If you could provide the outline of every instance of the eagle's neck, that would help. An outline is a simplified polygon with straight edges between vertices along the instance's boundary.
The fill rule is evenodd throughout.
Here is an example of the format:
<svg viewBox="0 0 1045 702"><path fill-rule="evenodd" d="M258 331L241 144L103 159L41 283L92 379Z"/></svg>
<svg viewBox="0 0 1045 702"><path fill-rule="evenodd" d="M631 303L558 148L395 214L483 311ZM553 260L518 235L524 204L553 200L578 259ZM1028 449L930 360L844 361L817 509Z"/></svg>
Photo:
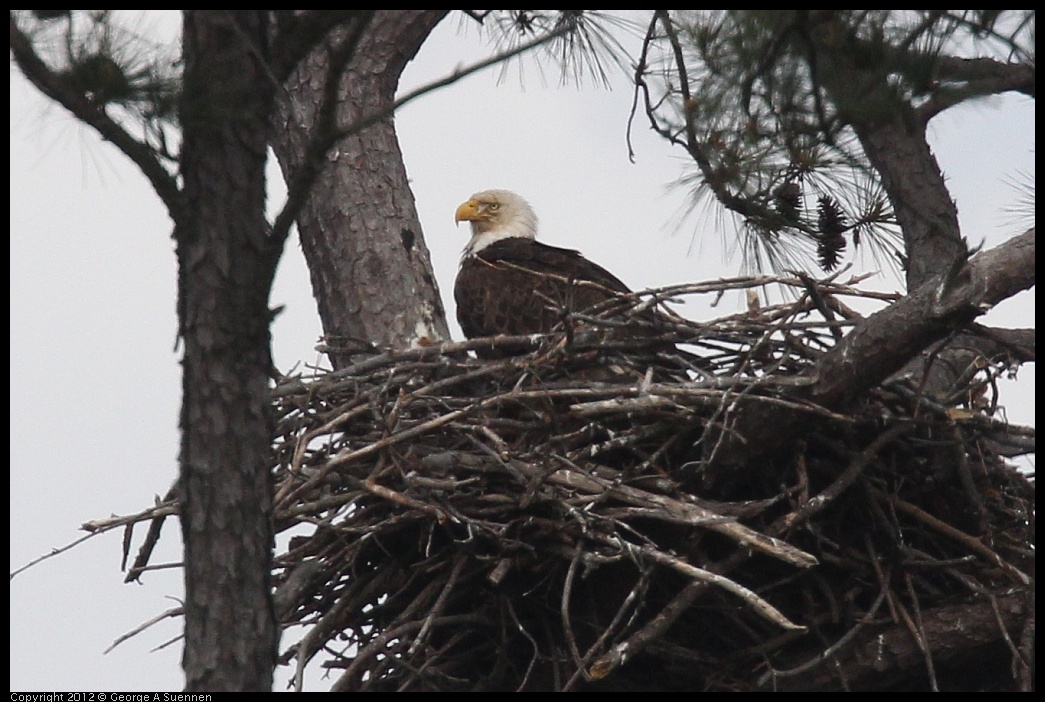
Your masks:
<svg viewBox="0 0 1045 702"><path fill-rule="evenodd" d="M535 223L522 219L490 229L480 230L473 222L473 233L463 252L462 259L474 256L487 247L498 241L515 238L531 240L536 239Z"/></svg>

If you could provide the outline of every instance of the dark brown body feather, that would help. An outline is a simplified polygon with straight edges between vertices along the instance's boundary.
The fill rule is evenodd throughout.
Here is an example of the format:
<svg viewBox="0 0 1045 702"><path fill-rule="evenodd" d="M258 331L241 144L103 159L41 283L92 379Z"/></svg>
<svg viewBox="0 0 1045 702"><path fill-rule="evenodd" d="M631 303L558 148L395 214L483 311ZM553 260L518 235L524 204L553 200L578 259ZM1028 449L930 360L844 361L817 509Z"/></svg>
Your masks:
<svg viewBox="0 0 1045 702"><path fill-rule="evenodd" d="M546 245L531 239L510 238L494 242L476 254L463 259L455 284L457 316L466 337L471 338L504 334L513 335L549 332L562 322L567 313L587 311L621 293L631 292L626 285L605 269L587 260L576 251ZM511 351L500 353L488 351L479 355L486 357L510 355Z"/></svg>

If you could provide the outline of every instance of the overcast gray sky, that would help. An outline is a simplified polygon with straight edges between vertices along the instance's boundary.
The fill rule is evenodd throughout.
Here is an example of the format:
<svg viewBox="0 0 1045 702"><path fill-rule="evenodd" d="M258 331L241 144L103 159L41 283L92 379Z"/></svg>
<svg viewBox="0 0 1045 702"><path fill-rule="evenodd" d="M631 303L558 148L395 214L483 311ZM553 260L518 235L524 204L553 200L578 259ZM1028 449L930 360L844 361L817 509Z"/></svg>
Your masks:
<svg viewBox="0 0 1045 702"><path fill-rule="evenodd" d="M77 538L82 521L139 511L167 490L176 475L180 370L175 345L175 265L168 218L147 184L123 156L35 93L11 68L11 570ZM741 262L724 258L722 220L703 214L681 220L686 192L668 186L681 175L685 160L638 122L633 135L637 163L629 163L624 131L632 97L623 79L612 92L592 87L558 87L554 69L544 85L531 62L499 84L494 68L407 105L396 117L400 140L448 314L453 318L452 282L468 229L453 227L453 209L474 191L496 187L517 190L537 209L545 242L580 249L636 289L738 274ZM146 574L141 585L123 585L120 566L121 534L113 532L32 568L11 581L11 690L87 691L181 689L180 641L157 652L149 651L180 634L181 620L165 621L103 656L112 640L173 605L183 592L179 569ZM958 203L964 233L973 244L995 245L1023 229L1007 210L1019 201L1011 182L1034 172L1034 104L1027 99L1005 98L947 113L930 125L934 148ZM274 329L275 360L282 370L319 360L314 348L320 330L299 245L290 241L271 302L287 306ZM405 75L402 88L410 89L488 55L489 48L473 28L462 33L454 14L435 31ZM1011 421L1034 424L1033 365L1021 370L1021 389L1005 398ZM987 321L1005 326L1031 326L1036 298L1032 290L992 312ZM156 562L180 561L180 536L175 519L168 521ZM686 308L695 317L731 313L741 301L726 299L715 312L705 304ZM900 289L896 281L882 277L877 287ZM856 258L857 270L873 269L873 261Z"/></svg>

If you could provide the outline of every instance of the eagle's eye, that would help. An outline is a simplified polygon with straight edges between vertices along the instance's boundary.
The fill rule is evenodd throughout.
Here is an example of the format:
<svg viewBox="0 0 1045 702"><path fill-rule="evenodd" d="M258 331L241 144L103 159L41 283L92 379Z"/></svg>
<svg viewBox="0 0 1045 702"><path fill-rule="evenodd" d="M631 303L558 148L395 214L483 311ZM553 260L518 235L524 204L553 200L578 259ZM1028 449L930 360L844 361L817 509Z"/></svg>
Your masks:
<svg viewBox="0 0 1045 702"><path fill-rule="evenodd" d="M500 203L490 203L489 205L489 209L493 211L497 211L500 207Z"/></svg>

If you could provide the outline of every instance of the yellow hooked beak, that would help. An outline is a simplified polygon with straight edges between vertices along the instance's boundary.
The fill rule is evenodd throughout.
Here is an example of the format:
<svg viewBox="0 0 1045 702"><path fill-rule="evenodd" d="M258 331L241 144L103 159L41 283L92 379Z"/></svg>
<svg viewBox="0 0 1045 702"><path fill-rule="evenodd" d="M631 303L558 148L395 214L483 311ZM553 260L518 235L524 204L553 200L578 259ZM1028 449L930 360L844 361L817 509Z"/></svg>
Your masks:
<svg viewBox="0 0 1045 702"><path fill-rule="evenodd" d="M470 199L459 206L455 212L455 224L459 224L462 221L475 221L482 218L482 212L483 208L480 202L474 199Z"/></svg>

